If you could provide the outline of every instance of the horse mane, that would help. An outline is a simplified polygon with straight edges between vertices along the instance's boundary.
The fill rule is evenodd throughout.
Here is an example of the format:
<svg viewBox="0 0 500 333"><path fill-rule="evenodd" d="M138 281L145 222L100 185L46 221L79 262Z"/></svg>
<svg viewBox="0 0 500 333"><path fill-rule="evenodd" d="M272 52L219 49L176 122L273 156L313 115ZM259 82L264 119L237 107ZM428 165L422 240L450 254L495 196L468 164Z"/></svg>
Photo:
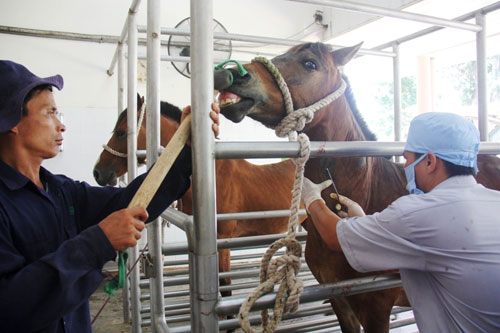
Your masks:
<svg viewBox="0 0 500 333"><path fill-rule="evenodd" d="M182 112L178 107L172 104L165 101L161 101L160 113L166 117L170 118L174 120L179 123L180 123Z"/></svg>
<svg viewBox="0 0 500 333"><path fill-rule="evenodd" d="M377 141L376 135L369 129L367 124L360 112L357 106L350 82L347 76L342 72L342 77L346 83L347 86L344 95L346 98L351 111L356 121L367 141ZM326 61L331 55L332 50L330 46L322 43L317 42L313 43L312 42L293 46L295 47L290 48L288 52L296 53L300 52L305 49L309 49L318 56Z"/></svg>
<svg viewBox="0 0 500 333"><path fill-rule="evenodd" d="M178 107L170 103L163 101L161 101L160 108L160 113L166 117L171 119L179 123L180 123L182 112ZM125 110L121 112L117 119L115 127L112 132L115 132L118 128L118 124L120 124L124 119L127 115L127 109L125 109Z"/></svg>

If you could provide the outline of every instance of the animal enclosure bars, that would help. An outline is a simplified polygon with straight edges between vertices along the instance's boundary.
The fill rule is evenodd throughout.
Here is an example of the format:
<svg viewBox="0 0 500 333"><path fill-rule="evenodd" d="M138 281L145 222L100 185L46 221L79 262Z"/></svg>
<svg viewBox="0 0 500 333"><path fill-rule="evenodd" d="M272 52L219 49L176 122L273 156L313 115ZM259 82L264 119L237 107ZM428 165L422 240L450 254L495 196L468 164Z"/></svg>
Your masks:
<svg viewBox="0 0 500 333"><path fill-rule="evenodd" d="M219 320L219 316L235 315L245 297L238 295L228 298L219 298L219 279L225 277L245 279L227 288L246 290L254 287L260 252L243 253L233 257L235 269L223 276L218 275L217 250L224 247L253 248L266 245L281 236L262 236L237 239L216 240L216 221L219 217L215 209L215 159L244 158L268 158L299 157L299 146L297 142L213 142L209 119L204 111L209 110L213 97L213 66L217 59L213 58L213 41L215 34L210 27L213 17L213 5L211 0L191 1L190 32L160 27L159 14L161 9L159 0L148 0L148 27L137 27L135 16L141 0L134 0L108 73L112 74L116 63L118 67L118 111L124 110L125 72L125 43L127 43L127 59L128 169L129 182L136 176L137 136L137 55L138 33L147 33L147 77L146 116L148 145L146 154L149 167L156 160L159 150L159 123L160 111L159 85L160 61L190 61L191 67L193 178L193 216L188 216L170 208L162 216L186 232L188 243L177 247L161 243L161 222L157 220L148 227L149 252L143 268L150 281L142 280L138 269L133 272L129 281L131 318L134 332L138 332L146 325L159 332L214 332L220 330L236 329L239 325L236 319ZM402 43L443 28L462 29L476 34L478 71L479 125L482 141L486 141L487 117L484 15L500 7L498 3L452 20L438 18L341 1L302 1L301 2L372 14L389 16L429 23L432 27L398 40L393 41L371 50L360 50L361 55L392 57L394 66L394 110L395 140L399 142L401 92L399 72L399 48ZM331 332L336 323L332 315L322 318L321 314L331 314L330 308L317 302L332 297L396 287L402 285L397 275L392 274L363 278L330 285L316 285L307 271L300 271L308 282L301 296L301 307L297 314L284 318L291 319L276 331L292 332ZM311 158L319 156L376 156L401 155L404 143L358 142L313 142L311 146ZM190 35L190 56L171 57L161 56L161 35ZM222 39L295 46L301 41L230 34L218 32L215 37ZM275 293L262 296L256 303L255 309L273 307ZM500 144L482 142L480 154L500 154ZM163 261L163 257L179 253L188 254L188 261ZM138 249L132 249L130 255L131 263L138 259ZM292 320L301 315L312 318L309 322ZM270 213L253 211L252 216L268 217ZM248 217L243 213L225 217L235 219ZM252 315L249 322L256 324L261 320ZM476 18L476 24L462 23L471 18ZM143 306L141 302L148 300L151 306ZM149 294L140 292L149 286ZM406 309L395 308L393 314ZM392 46L392 52L381 51ZM289 212L278 212L279 217ZM183 285L185 290L174 287ZM306 304L315 301L314 305Z"/></svg>

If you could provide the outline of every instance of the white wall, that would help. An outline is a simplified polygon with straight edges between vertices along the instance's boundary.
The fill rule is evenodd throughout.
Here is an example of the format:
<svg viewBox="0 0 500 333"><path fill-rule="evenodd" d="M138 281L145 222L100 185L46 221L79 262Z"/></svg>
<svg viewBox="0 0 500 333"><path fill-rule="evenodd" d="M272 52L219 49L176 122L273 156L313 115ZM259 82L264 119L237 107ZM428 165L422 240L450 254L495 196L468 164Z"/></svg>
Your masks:
<svg viewBox="0 0 500 333"><path fill-rule="evenodd" d="M67 127L63 152L58 157L43 164L55 173L63 173L73 178L95 184L92 175L92 168L101 150L101 146L109 137L116 118L116 75L111 77L106 74L115 50L115 45L4 34L0 34L0 59L9 59L23 64L38 76L63 75L65 83L64 89L56 94L56 102L64 114ZM76 1L54 0L39 1L27 0L0 0L0 19L1 25L14 27L105 35L120 35L131 1L116 0L96 1ZM312 22L312 16L318 7L295 3L263 0L247 1L239 0L216 0L214 4L214 17L222 23L229 32L233 33L285 38L295 33ZM161 98L181 107L190 104L190 80L177 73L170 63L162 63ZM257 135L259 140L275 140L274 133L250 120L245 120L243 124L236 125L223 120L221 140L251 140ZM162 26L172 27L189 15L189 1L162 1ZM138 17L138 23L145 26L147 1L143 0ZM139 82L138 91L145 95L145 82ZM141 47L138 52L145 52L145 48Z"/></svg>

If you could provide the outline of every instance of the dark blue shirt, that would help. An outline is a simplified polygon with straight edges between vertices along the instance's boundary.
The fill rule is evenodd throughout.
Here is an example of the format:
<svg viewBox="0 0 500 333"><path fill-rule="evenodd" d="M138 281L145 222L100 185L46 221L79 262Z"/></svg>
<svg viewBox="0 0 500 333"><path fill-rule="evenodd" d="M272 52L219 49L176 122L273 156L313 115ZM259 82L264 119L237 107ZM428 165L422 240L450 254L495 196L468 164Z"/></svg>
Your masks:
<svg viewBox="0 0 500 333"><path fill-rule="evenodd" d="M144 179L145 174L137 178L126 188L94 187L61 175L54 175L42 167L40 171L40 176L46 190L41 189L16 170L0 160L0 332L91 332L88 298L96 289L104 277L101 271L104 264L115 258L116 252L101 229L97 224L111 213L126 207ZM190 186L191 164L190 148L185 147L162 184L148 208L149 220L154 219L175 200L181 197Z"/></svg>

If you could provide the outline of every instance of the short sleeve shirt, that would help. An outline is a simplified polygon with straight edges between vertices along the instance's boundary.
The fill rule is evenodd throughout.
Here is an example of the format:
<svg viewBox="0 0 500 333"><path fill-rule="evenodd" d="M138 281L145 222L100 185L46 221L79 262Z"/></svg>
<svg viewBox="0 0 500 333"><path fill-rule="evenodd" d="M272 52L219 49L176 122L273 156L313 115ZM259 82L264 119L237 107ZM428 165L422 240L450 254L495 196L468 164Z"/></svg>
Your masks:
<svg viewBox="0 0 500 333"><path fill-rule="evenodd" d="M369 216L343 219L337 225L338 238L344 253L351 266L361 272L391 269L400 269L403 285L413 309L419 330L423 332L500 331L500 192L487 189L477 183L472 176L456 176L445 180L428 193L420 195L410 195L399 198L383 211Z"/></svg>

